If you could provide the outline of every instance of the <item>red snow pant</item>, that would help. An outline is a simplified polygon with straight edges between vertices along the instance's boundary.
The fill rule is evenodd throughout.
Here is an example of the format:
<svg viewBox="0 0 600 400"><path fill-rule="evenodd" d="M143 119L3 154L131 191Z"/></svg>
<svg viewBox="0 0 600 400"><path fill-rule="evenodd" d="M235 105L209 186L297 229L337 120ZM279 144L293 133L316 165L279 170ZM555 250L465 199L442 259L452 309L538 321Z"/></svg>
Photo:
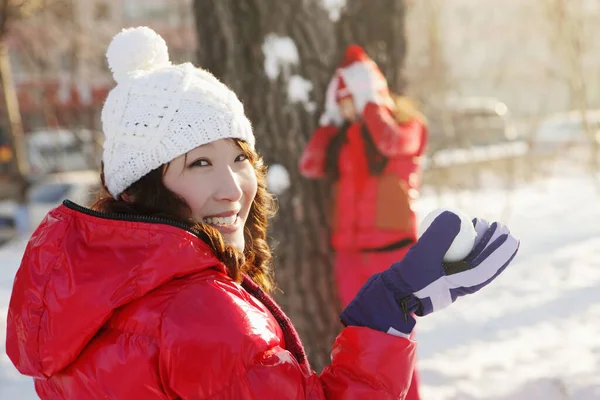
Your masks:
<svg viewBox="0 0 600 400"><path fill-rule="evenodd" d="M360 289L373 274L380 272L388 268L394 263L401 260L409 249L408 246L400 249L388 252L363 252L343 251L336 254L334 267L339 299L343 308L353 299ZM420 400L418 386L419 385L417 368L415 368L413 374L411 385L407 394L406 400ZM414 330L410 338L414 340Z"/></svg>

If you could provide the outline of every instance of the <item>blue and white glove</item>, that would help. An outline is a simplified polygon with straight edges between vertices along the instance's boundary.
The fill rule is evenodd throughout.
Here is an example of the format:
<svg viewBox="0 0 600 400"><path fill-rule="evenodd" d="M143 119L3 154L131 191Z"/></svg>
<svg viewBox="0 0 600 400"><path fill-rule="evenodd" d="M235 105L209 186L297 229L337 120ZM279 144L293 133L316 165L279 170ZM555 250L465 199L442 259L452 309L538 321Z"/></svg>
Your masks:
<svg viewBox="0 0 600 400"><path fill-rule="evenodd" d="M460 219L453 213L446 211L438 216L402 260L394 264L388 269L371 277L341 314L342 322L348 326L363 326L398 336L409 337L416 322L412 314L423 316L444 308L454 302L458 297L474 293L490 283L508 266L518 251L519 241L511 235L509 230L505 225L495 222L491 224L481 218L473 220L477 235L473 249L466 259L456 262L443 262L443 258L460 229Z"/></svg>

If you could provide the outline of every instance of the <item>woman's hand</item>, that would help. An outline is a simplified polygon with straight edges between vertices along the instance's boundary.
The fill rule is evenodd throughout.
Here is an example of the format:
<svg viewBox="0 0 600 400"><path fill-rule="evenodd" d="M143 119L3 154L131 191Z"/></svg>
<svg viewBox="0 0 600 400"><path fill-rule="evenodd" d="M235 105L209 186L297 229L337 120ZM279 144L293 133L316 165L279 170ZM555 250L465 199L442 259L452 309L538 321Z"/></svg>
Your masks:
<svg viewBox="0 0 600 400"><path fill-rule="evenodd" d="M394 264L386 271L372 276L342 313L341 318L346 325L363 326L401 336L408 336L416 323L412 314L423 316L446 307L455 301L458 297L474 293L490 283L508 266L518 251L519 241L511 235L509 230L505 225L495 222L491 224L481 218L473 221L477 234L474 248L465 260L449 263L441 261L460 229L460 219L453 213L446 211L438 216L427 230L401 261Z"/></svg>

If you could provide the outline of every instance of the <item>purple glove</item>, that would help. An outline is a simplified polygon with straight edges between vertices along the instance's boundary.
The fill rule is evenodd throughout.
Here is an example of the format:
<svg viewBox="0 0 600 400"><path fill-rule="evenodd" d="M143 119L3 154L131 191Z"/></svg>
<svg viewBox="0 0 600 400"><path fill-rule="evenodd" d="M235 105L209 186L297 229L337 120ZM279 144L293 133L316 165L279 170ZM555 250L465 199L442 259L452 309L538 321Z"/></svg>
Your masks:
<svg viewBox="0 0 600 400"><path fill-rule="evenodd" d="M495 222L491 224L481 218L473 220L477 235L474 248L465 260L449 263L441 261L460 229L460 219L452 213L446 211L438 216L402 260L394 264L384 272L373 275L341 314L341 319L346 325L363 326L399 336L409 336L416 322L412 314L423 316L446 307L452 303L460 296L474 293L494 280L510 263L518 251L519 241L512 236L505 225Z"/></svg>

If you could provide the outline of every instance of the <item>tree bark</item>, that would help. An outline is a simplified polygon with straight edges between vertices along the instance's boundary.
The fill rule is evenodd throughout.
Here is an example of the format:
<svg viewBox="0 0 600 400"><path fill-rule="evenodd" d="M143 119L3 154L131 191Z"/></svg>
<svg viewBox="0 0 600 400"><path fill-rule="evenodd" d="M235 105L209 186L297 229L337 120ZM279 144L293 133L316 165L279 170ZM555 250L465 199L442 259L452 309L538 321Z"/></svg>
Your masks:
<svg viewBox="0 0 600 400"><path fill-rule="evenodd" d="M328 192L322 183L307 180L300 176L297 168L300 152L313 130L318 116L310 112L301 104L291 104L288 98L288 86L291 75L298 75L313 83L312 96L316 103L321 105L331 71L330 62L334 52L334 39L332 23L317 1L248 0L195 0L194 4L199 43L198 61L201 66L209 70L232 88L244 103L246 112L253 124L258 148L267 165L282 164L289 173L292 184L286 193L279 196L279 210L270 227L270 234L274 239L274 268L278 289L275 295L279 303L294 322L309 355L313 368L319 370L328 363L331 345L340 328L337 301L332 274L331 251L328 245L325 208ZM269 34L291 37L297 49L299 62L281 71L275 80L270 79L265 72L265 55L262 47Z"/></svg>
<svg viewBox="0 0 600 400"><path fill-rule="evenodd" d="M346 5L342 12L336 27L339 46L337 51L343 51L350 44L358 44L362 46L370 57L376 62L387 79L391 91L400 94L404 91L406 84L403 71L406 52L405 21L406 4L404 0L347 0Z"/></svg>
<svg viewBox="0 0 600 400"><path fill-rule="evenodd" d="M274 296L292 320L302 339L313 368L318 372L329 363L331 346L341 327L339 320L339 305L333 275L333 254L329 244L328 217L329 187L327 182L316 182L301 177L298 171L299 157L318 120L329 80L339 62L346 43L357 38L382 66L394 88L403 86L401 71L404 52L403 35L393 36L404 29L402 17L392 18L388 14L403 12L402 1L372 0L382 4L368 16L372 19L347 25L345 30L341 30L322 7L322 0L194 0L194 9L198 35L198 63L230 86L243 101L247 113L254 126L258 150L263 156L267 165L282 164L290 174L291 187L279 197L279 210L270 228L270 234L273 238L275 278L279 289ZM266 72L264 44L272 34L291 38L297 50L298 62L280 70L275 79ZM288 91L290 80L295 74L313 83L310 98L316 110L304 104L290 102ZM348 14L340 22L359 19L359 14ZM349 1L352 10L360 11L359 1ZM393 24L388 28L374 29L382 22ZM340 46L342 31L348 40ZM354 29L357 24L362 25L359 36ZM385 9L384 4L392 5L393 9Z"/></svg>

